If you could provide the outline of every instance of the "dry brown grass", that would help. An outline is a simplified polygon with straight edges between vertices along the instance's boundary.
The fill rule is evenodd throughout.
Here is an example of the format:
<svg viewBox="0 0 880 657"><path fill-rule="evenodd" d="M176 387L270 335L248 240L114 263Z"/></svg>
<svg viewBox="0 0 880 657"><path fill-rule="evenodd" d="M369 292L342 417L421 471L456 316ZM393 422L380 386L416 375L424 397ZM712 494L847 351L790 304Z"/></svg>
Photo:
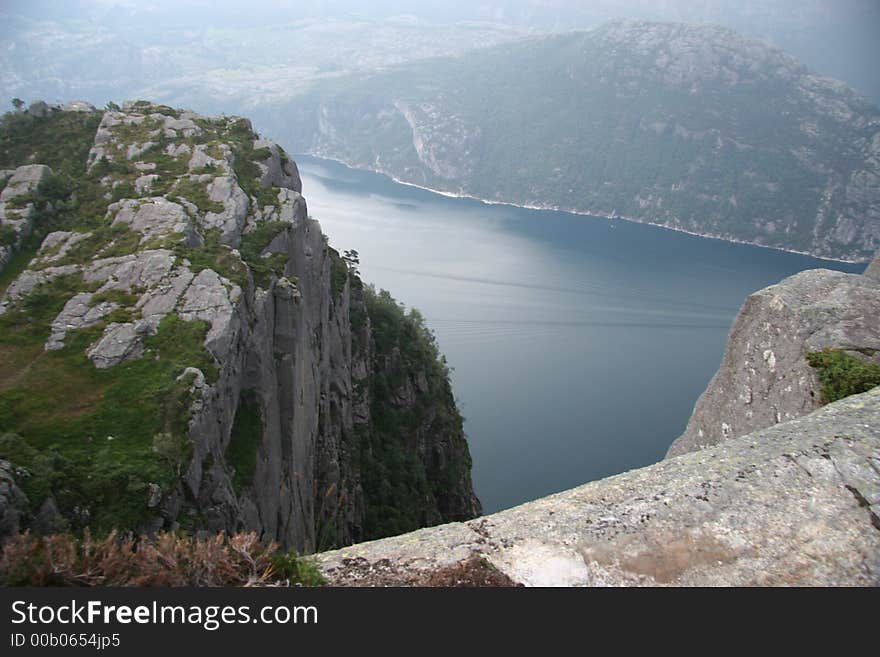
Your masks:
<svg viewBox="0 0 880 657"><path fill-rule="evenodd" d="M87 530L81 540L67 534L37 536L26 532L11 538L4 544L0 561L0 581L9 586L258 586L299 584L314 585L322 583L320 575L311 563L289 554L278 554L276 544L262 545L255 533L239 533L231 536L221 533L203 540L161 531L153 538L121 536L115 531L101 539L94 539Z"/></svg>

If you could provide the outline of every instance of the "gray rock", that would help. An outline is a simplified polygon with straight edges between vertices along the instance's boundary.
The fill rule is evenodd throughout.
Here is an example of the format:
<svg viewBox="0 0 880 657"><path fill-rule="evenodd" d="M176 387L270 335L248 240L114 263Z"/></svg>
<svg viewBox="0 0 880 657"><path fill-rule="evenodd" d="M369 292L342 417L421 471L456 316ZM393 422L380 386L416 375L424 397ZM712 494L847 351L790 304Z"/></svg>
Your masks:
<svg viewBox="0 0 880 657"><path fill-rule="evenodd" d="M725 352L718 371L697 403L684 433L669 447L668 456L674 456L746 434L762 428L807 414L816 409L820 403L821 387L815 371L806 360L807 353L830 348L847 350L880 349L880 286L874 278L824 270L803 271L751 295L740 310L729 335Z"/></svg>
<svg viewBox="0 0 880 657"><path fill-rule="evenodd" d="M148 194L152 191L152 186L159 178L159 176L155 174L147 174L138 177L135 181L135 190L138 195L141 196Z"/></svg>
<svg viewBox="0 0 880 657"><path fill-rule="evenodd" d="M43 101L36 101L31 103L27 111L29 115L39 118L45 118L50 114L51 110L48 104Z"/></svg>
<svg viewBox="0 0 880 657"><path fill-rule="evenodd" d="M29 514L29 503L27 497L19 487L16 480L14 469L8 461L0 460L0 546L6 538L19 532Z"/></svg>
<svg viewBox="0 0 880 657"><path fill-rule="evenodd" d="M215 167L221 172L230 173L230 168L229 161L232 157L230 148L225 144L218 146L225 156L221 159L215 158L207 154L207 147L203 144L199 144L194 147L193 152L188 164L189 171L198 170L210 165Z"/></svg>
<svg viewBox="0 0 880 657"><path fill-rule="evenodd" d="M66 256L69 250L79 242L91 236L91 232L78 232L56 231L47 235L40 246L37 256L41 264L60 261Z"/></svg>
<svg viewBox="0 0 880 657"><path fill-rule="evenodd" d="M175 234L180 234L189 246L201 243L193 221L182 205L178 203L170 201L163 197L153 197L151 198L134 200L128 199L112 204L107 211L115 214L112 225L126 224L136 231L142 233L145 239L171 236ZM158 176L149 175L137 179L149 178L154 181Z"/></svg>
<svg viewBox="0 0 880 657"><path fill-rule="evenodd" d="M68 530L68 523L59 510L54 496L50 494L44 501L39 510L30 527L36 534L47 534L62 533Z"/></svg>
<svg viewBox="0 0 880 657"><path fill-rule="evenodd" d="M238 184L234 176L228 175L223 175L215 178L208 184L207 189L208 195L211 201L222 203L224 207L223 212L207 212L200 222L206 229L217 228L221 230L223 243L235 247L239 245L242 231L245 224L249 207L249 199Z"/></svg>
<svg viewBox="0 0 880 657"><path fill-rule="evenodd" d="M193 120L197 115L190 113L186 115L182 114L180 118L157 113L152 113L150 117L163 123L165 134L171 138L176 138L178 131L185 138L198 136L202 134L202 130Z"/></svg>
<svg viewBox="0 0 880 657"><path fill-rule="evenodd" d="M90 103L83 101L73 101L62 104L59 108L63 111L72 112L95 112L96 108Z"/></svg>
<svg viewBox="0 0 880 657"><path fill-rule="evenodd" d="M157 142L147 141L141 144L129 144L126 150L126 156L128 160L134 160L150 150L156 145Z"/></svg>
<svg viewBox="0 0 880 657"><path fill-rule="evenodd" d="M86 354L97 368L104 369L115 366L126 361L135 360L143 356L143 338L156 332L157 324L156 317L127 323L112 323L106 327L100 339L88 348Z"/></svg>
<svg viewBox="0 0 880 657"><path fill-rule="evenodd" d="M863 275L864 277L876 283L880 284L880 253L870 262Z"/></svg>
<svg viewBox="0 0 880 657"><path fill-rule="evenodd" d="M74 265L68 265L57 267L49 267L38 271L26 270L15 279L8 287L0 300L0 315L4 314L8 308L30 293L38 286L51 281L60 276L72 274L78 271L78 267Z"/></svg>
<svg viewBox="0 0 880 657"><path fill-rule="evenodd" d="M164 152L173 157L180 157L186 155L190 155L192 151L191 147L185 143L180 143L178 144L172 143L167 145Z"/></svg>
<svg viewBox="0 0 880 657"><path fill-rule="evenodd" d="M466 523L456 523L353 546L318 555L319 565L332 584L393 584L461 562L479 554L514 581L535 586L749 586L759 585L834 586L877 586L880 582L880 509L874 501L880 482L880 388L830 405L810 415L657 464L592 483ZM393 578L381 580L374 573L393 570Z"/></svg>
<svg viewBox="0 0 880 657"><path fill-rule="evenodd" d="M6 202L24 194L36 191L41 183L42 183L52 174L52 170L48 166L40 164L19 166L8 179L5 187L0 194L0 201Z"/></svg>
<svg viewBox="0 0 880 657"><path fill-rule="evenodd" d="M278 220L292 223L305 220L308 216L308 211L306 201L298 192L288 189L281 189L278 196L281 208Z"/></svg>
<svg viewBox="0 0 880 657"><path fill-rule="evenodd" d="M231 284L212 270L206 269L198 273L182 297L178 312L181 318L187 321L198 319L208 321L211 325L205 339L205 345L218 359L228 352L236 336L240 323L236 309L241 293L241 288Z"/></svg>
<svg viewBox="0 0 880 657"><path fill-rule="evenodd" d="M102 302L95 305L91 305L92 293L79 293L68 300L64 307L51 324L51 333L43 348L47 350L58 350L64 348L64 341L67 332L93 326L99 322L108 314L118 307L117 303L109 302Z"/></svg>
<svg viewBox="0 0 880 657"><path fill-rule="evenodd" d="M194 276L192 272L185 267L179 267L155 284L140 298L135 307L139 310L144 318L156 316L160 318L174 310L184 290L188 287Z"/></svg>
<svg viewBox="0 0 880 657"><path fill-rule="evenodd" d="M282 160L282 151L273 141L262 139L253 141L254 150L265 148L271 152L270 158L258 163L262 172L260 183L263 187L274 186L302 193L302 185L298 170L293 160L286 157Z"/></svg>

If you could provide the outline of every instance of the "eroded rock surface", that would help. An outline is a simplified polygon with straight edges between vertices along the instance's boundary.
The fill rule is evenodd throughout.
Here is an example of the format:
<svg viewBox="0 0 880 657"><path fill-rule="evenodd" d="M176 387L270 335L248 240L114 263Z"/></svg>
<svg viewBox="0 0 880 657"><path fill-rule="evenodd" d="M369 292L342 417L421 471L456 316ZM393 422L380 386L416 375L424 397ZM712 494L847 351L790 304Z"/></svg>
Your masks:
<svg viewBox="0 0 880 657"><path fill-rule="evenodd" d="M815 370L807 361L807 353L838 348L868 360L880 350L880 280L877 275L878 263L876 258L863 276L824 270L804 271L748 296L733 325L719 370L697 402L684 434L671 445L667 456L682 454L807 414L819 407L821 400L821 386Z"/></svg>
<svg viewBox="0 0 880 657"><path fill-rule="evenodd" d="M396 579L382 583L405 583L480 556L513 581L534 586L735 586L774 585L875 586L880 584L880 388L833 403L811 414L706 449L586 485L469 522L444 525L318 555L320 567L333 584L349 585L391 571Z"/></svg>

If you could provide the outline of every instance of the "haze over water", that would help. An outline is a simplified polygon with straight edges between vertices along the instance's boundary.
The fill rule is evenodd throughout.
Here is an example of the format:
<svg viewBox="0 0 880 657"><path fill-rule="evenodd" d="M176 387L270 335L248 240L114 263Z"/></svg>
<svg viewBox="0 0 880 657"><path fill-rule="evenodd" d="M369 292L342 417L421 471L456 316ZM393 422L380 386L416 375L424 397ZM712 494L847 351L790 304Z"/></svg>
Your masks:
<svg viewBox="0 0 880 657"><path fill-rule="evenodd" d="M487 204L468 199L451 198L396 183L380 175L301 155L296 157L310 214L319 221L335 249L359 251L363 280L389 290L396 299L421 311L453 370L453 388L462 413L474 462L473 483L487 513L657 461L685 427L694 404L718 366L731 322L748 294L800 270L821 267L860 273L865 267L697 237L629 222Z"/></svg>

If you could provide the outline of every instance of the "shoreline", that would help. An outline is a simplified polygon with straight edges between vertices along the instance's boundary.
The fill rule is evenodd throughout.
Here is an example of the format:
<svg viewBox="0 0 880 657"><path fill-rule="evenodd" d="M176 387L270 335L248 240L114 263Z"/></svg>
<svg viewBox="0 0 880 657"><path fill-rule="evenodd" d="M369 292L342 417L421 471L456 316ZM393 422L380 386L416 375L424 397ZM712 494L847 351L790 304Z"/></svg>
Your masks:
<svg viewBox="0 0 880 657"><path fill-rule="evenodd" d="M449 198L464 199L475 201L491 206L498 205L530 210L547 211L611 220L619 219L631 223L656 227L697 237L750 246L799 255L829 262L855 265L868 264L869 260L852 260L822 256L807 252L766 245L735 238L697 232L616 214L612 214L602 211L586 211L562 208L557 206L544 205L520 204L507 201L496 201L462 193L456 193L432 188L402 180L387 172L370 167L359 167L338 158L314 153L303 152L294 154L294 158L300 155L336 163L354 171L365 171L383 176L398 184L418 189Z"/></svg>

